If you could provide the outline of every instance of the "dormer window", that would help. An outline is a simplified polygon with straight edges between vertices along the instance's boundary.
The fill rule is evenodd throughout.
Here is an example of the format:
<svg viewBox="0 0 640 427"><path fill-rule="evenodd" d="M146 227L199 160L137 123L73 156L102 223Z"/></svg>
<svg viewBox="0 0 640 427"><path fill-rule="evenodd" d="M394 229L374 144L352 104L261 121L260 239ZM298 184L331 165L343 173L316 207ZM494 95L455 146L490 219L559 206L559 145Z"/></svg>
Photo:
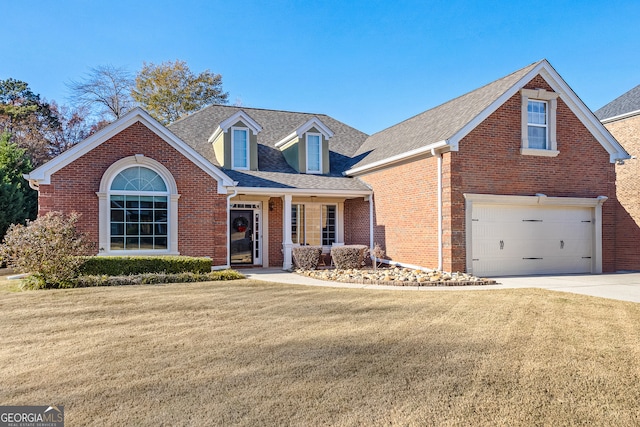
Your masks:
<svg viewBox="0 0 640 427"><path fill-rule="evenodd" d="M322 174L322 135L318 133L306 133L306 150L307 156L306 169L307 173L314 174Z"/></svg>
<svg viewBox="0 0 640 427"><path fill-rule="evenodd" d="M280 149L289 165L298 172L310 174L327 174L330 170L329 141L334 135L332 131L321 121L317 117L313 117L301 125L291 133L275 144L276 148Z"/></svg>
<svg viewBox="0 0 640 427"><path fill-rule="evenodd" d="M521 89L522 101L522 145L520 151L522 155L528 155L552 157L556 157L559 153L557 149L556 134L556 111L558 94L544 89Z"/></svg>
<svg viewBox="0 0 640 427"><path fill-rule="evenodd" d="M245 170L249 169L250 162L249 133L249 128L242 128L232 127L232 136L231 140L232 150L232 169L239 170Z"/></svg>

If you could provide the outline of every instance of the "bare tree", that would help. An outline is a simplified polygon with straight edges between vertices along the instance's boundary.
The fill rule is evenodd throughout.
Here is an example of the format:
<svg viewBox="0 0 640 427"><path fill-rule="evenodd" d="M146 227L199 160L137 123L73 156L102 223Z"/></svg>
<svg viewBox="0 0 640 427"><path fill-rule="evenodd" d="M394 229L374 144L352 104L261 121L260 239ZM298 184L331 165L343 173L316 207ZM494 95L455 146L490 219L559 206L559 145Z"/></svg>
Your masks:
<svg viewBox="0 0 640 427"><path fill-rule="evenodd" d="M113 66L114 65L102 65L90 69L83 79L77 81L73 80L67 85L70 90L72 95L71 100L76 106L86 106L98 114L104 119L116 120L122 116L135 105L130 93L133 86L134 80L131 74L127 69Z"/></svg>

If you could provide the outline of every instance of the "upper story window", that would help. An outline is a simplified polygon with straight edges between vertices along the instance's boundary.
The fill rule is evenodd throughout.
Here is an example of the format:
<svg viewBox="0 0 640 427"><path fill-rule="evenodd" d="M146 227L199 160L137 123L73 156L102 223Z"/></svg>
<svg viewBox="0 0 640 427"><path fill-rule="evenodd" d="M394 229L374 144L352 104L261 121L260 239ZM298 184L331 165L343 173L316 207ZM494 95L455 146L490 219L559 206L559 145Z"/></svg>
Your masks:
<svg viewBox="0 0 640 427"><path fill-rule="evenodd" d="M306 173L322 173L322 138L321 134L309 133L306 136L306 150L307 156Z"/></svg>
<svg viewBox="0 0 640 427"><path fill-rule="evenodd" d="M554 157L558 155L556 136L556 111L558 94L544 89L521 89L522 103L522 121L521 125L522 139L521 154L539 156Z"/></svg>
<svg viewBox="0 0 640 427"><path fill-rule="evenodd" d="M528 119L528 136L529 148L538 149L547 149L547 126L548 122L547 117L547 103L543 101L529 100L528 103L527 113Z"/></svg>
<svg viewBox="0 0 640 427"><path fill-rule="evenodd" d="M232 169L241 170L245 170L249 169L250 162L249 155L250 151L249 142L249 129L232 127L232 138L231 142L232 150Z"/></svg>

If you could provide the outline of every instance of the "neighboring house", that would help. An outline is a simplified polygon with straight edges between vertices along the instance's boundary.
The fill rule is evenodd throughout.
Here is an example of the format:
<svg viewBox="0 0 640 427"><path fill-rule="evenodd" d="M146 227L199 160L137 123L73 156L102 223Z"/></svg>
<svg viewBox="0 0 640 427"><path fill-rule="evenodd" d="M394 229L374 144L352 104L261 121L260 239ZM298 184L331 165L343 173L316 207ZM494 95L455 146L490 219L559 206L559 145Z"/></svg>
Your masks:
<svg viewBox="0 0 640 427"><path fill-rule="evenodd" d="M451 101L370 136L325 115L212 105L165 128L139 108L26 176L39 192L40 214L53 210L82 212L80 227L99 243L99 254L180 254L212 257L215 266L254 265L291 267L291 249L298 244L322 245L327 252L334 243L382 245L392 263L488 275L615 271L616 194L614 162L629 157L622 148L545 59Z"/></svg>
<svg viewBox="0 0 640 427"><path fill-rule="evenodd" d="M640 84L595 112L597 117L633 158L616 165L616 180L617 198L620 204L617 219L616 267L620 270L640 270L640 160L637 159L640 155Z"/></svg>

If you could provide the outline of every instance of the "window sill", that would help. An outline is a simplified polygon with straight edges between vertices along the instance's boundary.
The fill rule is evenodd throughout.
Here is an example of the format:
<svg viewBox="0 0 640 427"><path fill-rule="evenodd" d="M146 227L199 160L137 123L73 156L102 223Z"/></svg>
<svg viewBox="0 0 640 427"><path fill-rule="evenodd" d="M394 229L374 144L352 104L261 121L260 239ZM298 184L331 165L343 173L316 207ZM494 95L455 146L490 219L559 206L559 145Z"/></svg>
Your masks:
<svg viewBox="0 0 640 427"><path fill-rule="evenodd" d="M555 150L537 149L525 148L521 148L520 152L522 156L523 155L539 156L548 157L556 157L559 155L559 151Z"/></svg>

